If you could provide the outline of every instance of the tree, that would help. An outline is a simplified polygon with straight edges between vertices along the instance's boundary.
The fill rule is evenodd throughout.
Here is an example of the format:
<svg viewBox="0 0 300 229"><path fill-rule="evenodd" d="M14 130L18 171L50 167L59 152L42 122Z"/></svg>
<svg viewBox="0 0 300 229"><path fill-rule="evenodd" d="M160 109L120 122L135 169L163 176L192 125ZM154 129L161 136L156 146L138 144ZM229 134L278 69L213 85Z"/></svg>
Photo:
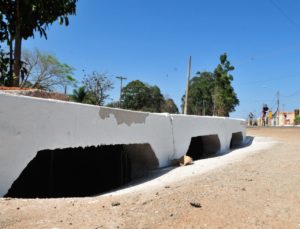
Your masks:
<svg viewBox="0 0 300 229"><path fill-rule="evenodd" d="M96 98L91 94L87 92L84 86L82 86L77 89L75 89L73 90L73 94L71 95L70 96L71 101L78 102L78 103L95 104L97 103Z"/></svg>
<svg viewBox="0 0 300 229"><path fill-rule="evenodd" d="M122 94L121 98L122 102L122 107L126 109L139 110L143 110L144 107L147 103L149 93L150 95L149 89L144 83L138 80L136 80L128 83L122 90Z"/></svg>
<svg viewBox="0 0 300 229"><path fill-rule="evenodd" d="M214 78L213 73L204 71L206 72L199 72L195 73L198 74L190 80L189 95L189 100L188 98L189 103L188 108L188 114L201 115L212 115L213 113L212 107L213 107L212 99L212 95L214 87ZM185 94L182 99L183 104L184 106L184 102Z"/></svg>
<svg viewBox="0 0 300 229"><path fill-rule="evenodd" d="M0 47L0 85L6 85L9 77L9 60L8 53L7 53L2 49Z"/></svg>
<svg viewBox="0 0 300 229"><path fill-rule="evenodd" d="M74 69L68 65L60 62L55 56L45 53L43 53L37 49L32 52L28 51L24 51L23 56L24 62L26 66L27 71L22 78L21 87L25 87L28 86L32 88L43 89L43 90L52 91L59 86L64 88L66 94L66 87L69 85L74 85L76 81L72 76Z"/></svg>
<svg viewBox="0 0 300 229"><path fill-rule="evenodd" d="M162 107L165 101L163 95L162 95L159 87L158 86L154 86L146 85L149 89L149 94L148 101L147 105L148 111L153 112L160 112L162 111Z"/></svg>
<svg viewBox="0 0 300 229"><path fill-rule="evenodd" d="M122 91L122 107L126 109L129 109L142 111L157 112L161 112L162 110L162 106L164 103L164 98L159 88L160 87L148 85L138 80L134 80L136 81L132 81L125 86Z"/></svg>
<svg viewBox="0 0 300 229"><path fill-rule="evenodd" d="M235 106L239 105L239 101L235 92L231 84L233 77L230 73L230 72L234 70L234 66L231 65L230 61L227 60L227 54L225 53L220 56L220 63L216 68L214 71L214 91L213 95L214 111L215 114L221 116L229 116L229 113L235 111Z"/></svg>
<svg viewBox="0 0 300 229"><path fill-rule="evenodd" d="M113 90L113 84L111 80L109 80L105 73L99 73L95 71L90 74L86 75L85 76L83 80L83 84L85 88L90 95L95 98L95 105L99 105L100 106L104 105L105 100L109 97L108 91L109 92L112 88Z"/></svg>
<svg viewBox="0 0 300 229"><path fill-rule="evenodd" d="M173 114L178 114L179 112L178 108L174 102L173 99L169 98L165 99L161 109L162 112L165 112Z"/></svg>
<svg viewBox="0 0 300 229"><path fill-rule="evenodd" d="M77 0L6 0L2 0L0 3L0 39L6 40L8 45L10 48L10 59L12 62L12 52L14 52L14 64L13 71L14 69L13 82L14 86L19 86L19 81L21 66L21 49L22 39L26 39L34 36L34 32L38 31L41 37L47 38L46 30L50 24L59 19L61 24L69 25L68 16L76 13L76 6ZM13 40L14 42L14 48L13 45Z"/></svg>
<svg viewBox="0 0 300 229"><path fill-rule="evenodd" d="M105 105L108 107L115 108L120 108L120 102L118 101L114 101L112 102L111 102Z"/></svg>
<svg viewBox="0 0 300 229"><path fill-rule="evenodd" d="M188 114L201 115L208 115L229 116L229 113L232 112L239 103L237 96L231 84L233 77L230 73L234 68L227 59L227 54L225 53L220 56L220 63L213 72L197 72L197 75L190 80L189 95L189 99ZM182 101L184 107L184 95Z"/></svg>

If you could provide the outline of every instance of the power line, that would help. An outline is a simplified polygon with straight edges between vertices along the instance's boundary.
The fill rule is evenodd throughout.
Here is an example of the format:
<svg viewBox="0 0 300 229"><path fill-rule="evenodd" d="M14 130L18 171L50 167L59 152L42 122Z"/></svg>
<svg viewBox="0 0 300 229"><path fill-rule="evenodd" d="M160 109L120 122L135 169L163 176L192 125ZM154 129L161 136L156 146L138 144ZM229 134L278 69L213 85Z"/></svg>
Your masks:
<svg viewBox="0 0 300 229"><path fill-rule="evenodd" d="M276 0L269 0L274 7L290 22L299 32L300 30L300 28L296 22L295 24L295 22L282 8L278 5L279 4L274 1Z"/></svg>

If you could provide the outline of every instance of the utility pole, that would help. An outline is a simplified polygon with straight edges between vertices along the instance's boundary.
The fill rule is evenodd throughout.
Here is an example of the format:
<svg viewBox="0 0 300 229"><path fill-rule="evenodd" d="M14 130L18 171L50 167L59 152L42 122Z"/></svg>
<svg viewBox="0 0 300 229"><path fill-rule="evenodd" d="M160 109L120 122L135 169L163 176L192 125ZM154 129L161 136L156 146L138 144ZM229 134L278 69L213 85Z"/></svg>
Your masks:
<svg viewBox="0 0 300 229"><path fill-rule="evenodd" d="M190 55L188 64L187 79L186 90L185 99L184 110L184 114L187 114L188 112L188 101L189 87L190 75L191 61L191 57Z"/></svg>
<svg viewBox="0 0 300 229"><path fill-rule="evenodd" d="M202 100L203 105L202 106L202 115L205 116L205 112L206 114L205 109L206 101L204 100Z"/></svg>
<svg viewBox="0 0 300 229"><path fill-rule="evenodd" d="M122 89L122 84L123 80L127 80L127 78L120 76L115 77L120 80L120 92L119 105L120 109L121 107L121 103Z"/></svg>
<svg viewBox="0 0 300 229"><path fill-rule="evenodd" d="M279 94L280 96L279 91L277 91L277 126L279 126L279 113L280 103L279 96Z"/></svg>

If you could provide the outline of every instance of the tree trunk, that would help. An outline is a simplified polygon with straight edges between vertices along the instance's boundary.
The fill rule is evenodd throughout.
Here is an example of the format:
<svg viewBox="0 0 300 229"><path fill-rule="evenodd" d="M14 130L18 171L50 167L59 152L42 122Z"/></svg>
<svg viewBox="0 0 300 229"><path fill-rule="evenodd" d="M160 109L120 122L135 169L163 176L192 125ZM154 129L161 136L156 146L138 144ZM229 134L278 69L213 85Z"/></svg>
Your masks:
<svg viewBox="0 0 300 229"><path fill-rule="evenodd" d="M21 26L20 7L20 0L16 0L16 9L17 13L16 28L15 41L14 60L14 67L13 82L13 86L19 86L20 71L21 65L21 60L20 62L21 56L21 41L22 43L21 34Z"/></svg>
<svg viewBox="0 0 300 229"><path fill-rule="evenodd" d="M9 71L8 86L13 86L13 40L12 35L10 32L9 43Z"/></svg>

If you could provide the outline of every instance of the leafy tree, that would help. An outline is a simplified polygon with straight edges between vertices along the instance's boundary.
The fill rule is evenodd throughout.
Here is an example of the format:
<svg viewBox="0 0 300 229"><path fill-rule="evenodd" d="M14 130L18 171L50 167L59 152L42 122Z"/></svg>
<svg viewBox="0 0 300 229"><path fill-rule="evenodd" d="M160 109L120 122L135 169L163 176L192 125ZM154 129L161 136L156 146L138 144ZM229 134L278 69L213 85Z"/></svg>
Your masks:
<svg viewBox="0 0 300 229"><path fill-rule="evenodd" d="M21 49L22 39L26 39L34 36L34 32L38 31L41 37L47 38L46 30L50 24L59 19L61 24L69 25L68 16L75 14L77 0L2 0L0 3L0 39L5 40L10 48L10 59L12 62L12 51L14 54L14 68L13 84L18 87L21 67ZM14 47L12 46L14 41Z"/></svg>
<svg viewBox="0 0 300 229"><path fill-rule="evenodd" d="M109 80L105 73L99 73L95 71L90 74L86 75L85 76L83 80L83 84L86 89L87 93L95 99L93 104L101 106L104 105L105 100L109 97L108 91L109 92L112 88L113 90L113 84L111 80Z"/></svg>
<svg viewBox="0 0 300 229"><path fill-rule="evenodd" d="M121 98L122 102L122 107L126 109L139 110L143 110L144 107L147 103L148 98L149 94L150 94L149 89L144 83L138 80L136 80L128 83L122 90L122 94Z"/></svg>
<svg viewBox="0 0 300 229"><path fill-rule="evenodd" d="M160 112L162 111L162 107L164 103L164 98L159 88L160 87L148 85L138 80L134 80L136 81L132 81L125 86L122 91L122 108L136 110L154 112Z"/></svg>
<svg viewBox="0 0 300 229"><path fill-rule="evenodd" d="M21 83L20 87L28 87L46 90L50 91L54 90L58 86L62 87L66 90L67 85L74 85L76 80L72 76L73 72L73 68L66 64L61 63L55 56L45 53L43 53L36 49L34 52L24 51L23 56L24 61L26 65L27 73L24 77ZM27 83L30 82L30 84Z"/></svg>
<svg viewBox="0 0 300 229"><path fill-rule="evenodd" d="M234 66L231 65L230 61L227 60L227 54L225 53L220 56L220 63L214 71L214 81L215 81L213 97L214 108L214 112L216 115L223 116L229 116L229 113L235 111L235 106L239 105L239 101L235 92L231 84L233 77L230 73L230 72L234 70Z"/></svg>
<svg viewBox="0 0 300 229"><path fill-rule="evenodd" d="M233 77L230 73L234 68L227 59L227 54L225 53L220 56L220 62L221 62L213 72L197 72L197 75L190 80L189 95L189 99L188 114L203 115L210 115L229 116L230 112L234 111L234 109L239 103L237 96L231 84ZM184 105L184 95L182 99L183 107Z"/></svg>
<svg viewBox="0 0 300 229"><path fill-rule="evenodd" d="M148 111L153 112L161 112L162 110L162 106L164 103L164 99L163 95L162 95L159 87L157 86L153 86L147 85L148 89L149 87L149 94L147 106L148 107Z"/></svg>
<svg viewBox="0 0 300 229"><path fill-rule="evenodd" d="M74 89L73 92L72 96L71 94L70 97L71 101L82 103L83 103L84 100L87 95L87 93L85 89L86 88L82 86L82 87L77 88L79 89Z"/></svg>
<svg viewBox="0 0 300 229"><path fill-rule="evenodd" d="M209 72L196 72L197 75L190 80L189 95L189 97L188 114L201 115L212 115L213 111L212 110L212 95L214 87L214 78L213 73ZM183 105L184 107L184 102L185 94L182 98Z"/></svg>
<svg viewBox="0 0 300 229"><path fill-rule="evenodd" d="M0 42L5 42L3 41L7 40L8 33L8 29L6 21L3 14L0 14Z"/></svg>
<svg viewBox="0 0 300 229"><path fill-rule="evenodd" d="M165 112L173 114L178 114L179 112L178 108L174 102L173 99L169 98L165 99L161 109L162 112Z"/></svg>
<svg viewBox="0 0 300 229"><path fill-rule="evenodd" d="M7 85L7 81L9 77L9 60L8 53L7 53L3 50L0 47L0 85Z"/></svg>
<svg viewBox="0 0 300 229"><path fill-rule="evenodd" d="M84 86L83 86L73 90L73 94L71 95L70 96L71 101L78 102L78 103L95 104L97 103L96 98L91 94L87 92Z"/></svg>
<svg viewBox="0 0 300 229"><path fill-rule="evenodd" d="M119 101L114 101L112 102L111 102L105 105L108 107L115 108L120 108L120 104Z"/></svg>

